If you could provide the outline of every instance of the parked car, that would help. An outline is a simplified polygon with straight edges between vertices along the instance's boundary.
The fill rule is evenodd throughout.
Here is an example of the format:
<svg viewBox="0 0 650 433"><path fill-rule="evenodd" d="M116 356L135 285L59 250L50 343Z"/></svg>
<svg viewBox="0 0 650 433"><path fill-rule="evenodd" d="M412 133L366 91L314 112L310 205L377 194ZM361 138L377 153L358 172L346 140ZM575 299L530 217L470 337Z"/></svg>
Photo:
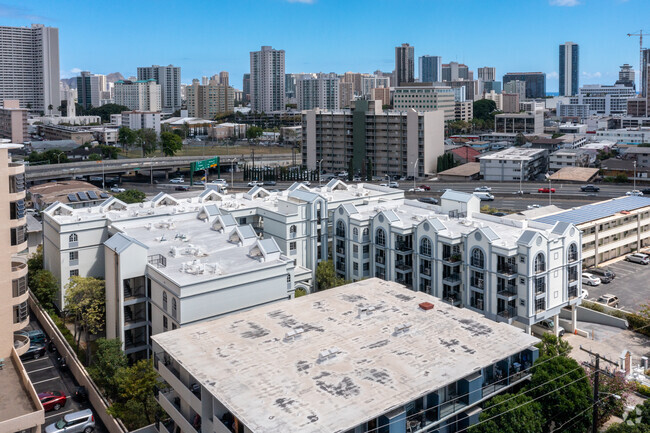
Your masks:
<svg viewBox="0 0 650 433"><path fill-rule="evenodd" d="M20 357L21 360L38 359L46 354L46 346L38 344L30 344L29 349L23 354Z"/></svg>
<svg viewBox="0 0 650 433"><path fill-rule="evenodd" d="M312 184L308 181L302 181L301 183L306 186L308 187Z"/></svg>
<svg viewBox="0 0 650 433"><path fill-rule="evenodd" d="M336 175L340 178L347 178L348 176L348 172L346 171L342 171L344 172L340 172Z"/></svg>
<svg viewBox="0 0 650 433"><path fill-rule="evenodd" d="M180 177L176 178L174 178L170 180L170 183L176 183L174 184L185 183L184 178Z"/></svg>
<svg viewBox="0 0 650 433"><path fill-rule="evenodd" d="M91 433L95 428L95 423L93 413L89 408L81 411L69 413L65 415L59 420L45 428L45 433Z"/></svg>
<svg viewBox="0 0 650 433"><path fill-rule="evenodd" d="M424 185L420 185L419 188L426 191L430 191L431 190L430 186L426 185L422 184Z"/></svg>
<svg viewBox="0 0 650 433"><path fill-rule="evenodd" d="M228 184L226 180L224 179L216 179L211 182L210 183L221 186L225 188L228 187Z"/></svg>
<svg viewBox="0 0 650 433"><path fill-rule="evenodd" d="M634 253L627 256L626 256L625 260L631 262L639 264L646 265L650 264L650 256L640 253Z"/></svg>
<svg viewBox="0 0 650 433"><path fill-rule="evenodd" d="M545 188L540 188L538 189L538 193L555 193L555 188L551 188L543 187Z"/></svg>
<svg viewBox="0 0 650 433"><path fill-rule="evenodd" d="M645 189L641 189L641 192L645 195L650 195L650 188L643 188Z"/></svg>
<svg viewBox="0 0 650 433"><path fill-rule="evenodd" d="M604 294L599 297L596 302L599 303L612 307L618 307L619 303L619 301L618 297L612 294Z"/></svg>
<svg viewBox="0 0 650 433"><path fill-rule="evenodd" d="M194 181L194 185L205 185L205 181L201 180L197 180L199 181Z"/></svg>
<svg viewBox="0 0 650 433"><path fill-rule="evenodd" d="M425 191L421 188L417 187L418 188L411 188L407 191L412 192L423 192Z"/></svg>
<svg viewBox="0 0 650 433"><path fill-rule="evenodd" d="M354 182L361 182L362 180L361 176L354 176L353 179Z"/></svg>
<svg viewBox="0 0 650 433"><path fill-rule="evenodd" d="M417 199L417 200L423 203L430 204L434 204L434 205L438 204L438 200L432 197L421 197Z"/></svg>
<svg viewBox="0 0 650 433"><path fill-rule="evenodd" d="M110 191L114 193L118 193L125 192L126 190L125 188L119 187L116 185L115 185L110 188Z"/></svg>
<svg viewBox="0 0 650 433"><path fill-rule="evenodd" d="M496 212L492 214L493 216L502 217L508 215L507 213L503 212Z"/></svg>
<svg viewBox="0 0 650 433"><path fill-rule="evenodd" d="M538 334L551 333L555 333L554 319L545 319L532 326L532 331ZM565 334L565 329L559 325L559 335L562 336Z"/></svg>
<svg viewBox="0 0 650 433"><path fill-rule="evenodd" d="M404 179L407 181L413 181L415 179L414 176L408 176Z"/></svg>
<svg viewBox="0 0 650 433"><path fill-rule="evenodd" d="M598 277L589 273L582 273L582 284L586 284L592 286L597 286L601 284L601 279Z"/></svg>
<svg viewBox="0 0 650 433"><path fill-rule="evenodd" d="M481 187L477 187L473 190L476 192L491 192L491 187L487 186L479 186Z"/></svg>
<svg viewBox="0 0 650 433"><path fill-rule="evenodd" d="M601 282L601 283L606 284L610 283L615 277L614 273L608 269L602 268L593 268L588 270L589 273L600 278Z"/></svg>
<svg viewBox="0 0 650 433"><path fill-rule="evenodd" d="M274 186L276 185L276 181L266 181L262 184L265 186Z"/></svg>
<svg viewBox="0 0 650 433"><path fill-rule="evenodd" d="M592 184L588 184L588 185L581 186L581 191L586 192L599 192L600 188Z"/></svg>
<svg viewBox="0 0 650 433"><path fill-rule="evenodd" d="M634 190L626 192L626 196L644 196L644 193L638 190Z"/></svg>
<svg viewBox="0 0 650 433"><path fill-rule="evenodd" d="M57 411L65 406L67 399L65 394L61 391L50 391L37 394L39 399L44 408L45 411L50 411L52 410Z"/></svg>
<svg viewBox="0 0 650 433"><path fill-rule="evenodd" d="M175 187L176 192L177 191L189 191L190 189L190 187L186 185L179 185Z"/></svg>
<svg viewBox="0 0 650 433"><path fill-rule="evenodd" d="M27 331L22 330L14 333L26 336L30 339L30 344L42 345L46 345L48 341L47 335L41 330L35 330Z"/></svg>
<svg viewBox="0 0 650 433"><path fill-rule="evenodd" d="M391 188L399 188L399 183L395 181L392 181L388 183L388 186Z"/></svg>
<svg viewBox="0 0 650 433"><path fill-rule="evenodd" d="M531 204L533 205L529 205L528 204L527 209L534 209L542 207L538 204Z"/></svg>
<svg viewBox="0 0 650 433"><path fill-rule="evenodd" d="M264 184L261 182L255 181L251 181L247 183L248 187L262 186Z"/></svg>
<svg viewBox="0 0 650 433"><path fill-rule="evenodd" d="M494 196L491 194L487 192L474 192L474 195L478 197L481 201L492 201L494 200Z"/></svg>

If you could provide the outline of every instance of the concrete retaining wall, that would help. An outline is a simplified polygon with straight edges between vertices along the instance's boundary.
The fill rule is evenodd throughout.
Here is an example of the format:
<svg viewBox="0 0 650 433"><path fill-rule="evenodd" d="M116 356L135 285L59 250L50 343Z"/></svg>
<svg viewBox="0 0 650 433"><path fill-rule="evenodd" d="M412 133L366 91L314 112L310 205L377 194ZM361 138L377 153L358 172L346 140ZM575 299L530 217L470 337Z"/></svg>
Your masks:
<svg viewBox="0 0 650 433"><path fill-rule="evenodd" d="M627 320L619 318L584 307L578 306L577 309L577 320L580 322L587 322L616 327L622 329L627 329L628 325ZM571 312L563 309L560 314L561 319L571 319Z"/></svg>
<svg viewBox="0 0 650 433"><path fill-rule="evenodd" d="M67 364L71 372L79 384L86 387L89 400L95 410L95 413L101 420L106 427L109 433L127 433L128 431L124 425L118 420L109 415L106 411L109 403L103 396L88 374L83 366L76 356L73 349L68 343L58 328L49 316L35 301L30 292L29 305L31 310L37 318L44 330L54 343L59 353L66 357Z"/></svg>

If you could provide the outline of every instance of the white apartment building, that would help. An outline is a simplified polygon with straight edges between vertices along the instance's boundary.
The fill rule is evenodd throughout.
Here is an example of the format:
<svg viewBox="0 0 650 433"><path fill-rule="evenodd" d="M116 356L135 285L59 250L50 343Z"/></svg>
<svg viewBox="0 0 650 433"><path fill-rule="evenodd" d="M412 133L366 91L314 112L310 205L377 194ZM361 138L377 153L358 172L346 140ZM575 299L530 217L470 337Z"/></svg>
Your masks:
<svg viewBox="0 0 650 433"><path fill-rule="evenodd" d="M627 114L627 103L628 99L636 97L635 89L622 84L608 85L592 84L594 85L585 85L580 88L577 96L570 98L570 104L585 104L589 105L590 112L607 115L618 114Z"/></svg>
<svg viewBox="0 0 650 433"><path fill-rule="evenodd" d="M324 73L319 73L312 76L305 74L297 78L296 85L297 110L309 110L318 108L326 110L336 110L341 107L341 103L338 74L332 73L326 74Z"/></svg>
<svg viewBox="0 0 650 433"><path fill-rule="evenodd" d="M507 181L532 180L539 174L547 172L547 163L548 151L544 149L530 148L512 147L491 154L479 157L481 168L480 172L484 180L489 181Z"/></svg>
<svg viewBox="0 0 650 433"><path fill-rule="evenodd" d="M361 94L365 96L372 96L372 89L379 88L390 88L390 77L376 76L374 75L369 77L363 76L361 78Z"/></svg>
<svg viewBox="0 0 650 433"><path fill-rule="evenodd" d="M588 103L578 104L565 104L559 101L556 106L556 113L558 117L574 117L582 119L588 119L592 114L596 113L590 109L590 105Z"/></svg>
<svg viewBox="0 0 650 433"><path fill-rule="evenodd" d="M520 133L527 134L542 134L544 131L544 110L536 110L534 111L512 113L507 113L497 114L495 117L495 133L509 133L516 134Z"/></svg>
<svg viewBox="0 0 650 433"><path fill-rule="evenodd" d="M650 142L650 128L627 128L625 129L601 130L596 131L596 137L603 140L609 140L615 143L620 144L636 145Z"/></svg>
<svg viewBox="0 0 650 433"><path fill-rule="evenodd" d="M116 82L114 88L116 104L125 106L132 110L143 111L161 111L161 86L152 79L144 81L137 81L121 80Z"/></svg>
<svg viewBox="0 0 650 433"><path fill-rule="evenodd" d="M161 101L161 110L166 113L172 113L180 109L182 104L181 93L181 68L172 65L164 66L154 65L150 67L137 67L137 80L144 81L152 79L160 85Z"/></svg>
<svg viewBox="0 0 650 433"><path fill-rule="evenodd" d="M444 111L438 110L424 112L411 109L401 111L395 110L383 111L380 101L357 100L353 110L310 110L302 113L303 139L303 160L309 169L321 168L323 171L336 173L348 169L351 159L354 172L364 174L370 171L373 176L396 175L411 177L416 170L418 178L435 170L437 157L444 153Z"/></svg>
<svg viewBox="0 0 650 433"><path fill-rule="evenodd" d="M276 50L269 46L262 46L260 51L250 52L250 92L251 110L254 112L264 112L285 111L285 50Z"/></svg>
<svg viewBox="0 0 650 433"><path fill-rule="evenodd" d="M60 83L59 46L59 28L45 26L41 24L32 24L31 27L18 27L0 26L0 100L20 100L20 107L47 114L55 114L57 107L61 105ZM51 104L52 110L48 108Z"/></svg>
<svg viewBox="0 0 650 433"><path fill-rule="evenodd" d="M455 104L454 89L447 87L419 86L403 86L394 88L393 93L393 107L398 110L402 110L413 109L417 111L428 111L439 110L444 111L444 121L454 120L456 116L455 109Z"/></svg>
<svg viewBox="0 0 650 433"><path fill-rule="evenodd" d="M566 167L587 167L590 161L589 154L579 148L569 148L565 149L561 149L554 152L549 155L549 171L554 171L554 172Z"/></svg>
<svg viewBox="0 0 650 433"><path fill-rule="evenodd" d="M455 115L454 119L469 122L473 119L473 101L465 101L463 102L455 102Z"/></svg>
<svg viewBox="0 0 650 433"><path fill-rule="evenodd" d="M159 135L161 131L161 112L128 111L128 112L121 112L121 121L120 125L133 130L148 129L153 129Z"/></svg>
<svg viewBox="0 0 650 433"><path fill-rule="evenodd" d="M454 305L468 308L494 320L515 323L530 333L530 326L544 319L554 318L558 324L560 309L580 303L581 232L569 223L545 224L500 218L480 213L480 199L472 194L453 191L443 193L439 207L409 200L367 205L343 205L334 214L335 233L333 255L336 273L347 280L358 280L372 276L406 285L414 290L429 293Z"/></svg>

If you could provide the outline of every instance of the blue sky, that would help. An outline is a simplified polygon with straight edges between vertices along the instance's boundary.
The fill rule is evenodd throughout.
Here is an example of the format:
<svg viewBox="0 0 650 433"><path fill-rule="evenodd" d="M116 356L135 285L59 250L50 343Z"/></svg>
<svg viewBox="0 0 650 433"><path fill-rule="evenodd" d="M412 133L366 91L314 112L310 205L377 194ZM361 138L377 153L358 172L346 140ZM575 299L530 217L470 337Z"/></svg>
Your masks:
<svg viewBox="0 0 650 433"><path fill-rule="evenodd" d="M638 68L638 38L627 37L627 33L637 33L645 24L649 32L650 1L644 0L272 0L151 1L140 0L100 2L84 0L22 0L11 3L0 3L0 25L19 26L37 22L60 28L61 77L72 77L82 69L97 73L122 72L125 76L134 75L138 66L170 64L181 66L183 83L224 70L230 72L232 85L241 89L241 77L249 68L249 52L265 45L286 50L286 72L371 72L377 69L390 72L394 67L394 47L404 42L414 45L416 57L425 54L442 56L444 62L457 61L468 64L473 71L482 66L496 66L499 78L506 72L538 71L547 72L547 91L557 91L558 44L572 40L580 45L580 83L610 83L616 81L619 65L629 63Z"/></svg>

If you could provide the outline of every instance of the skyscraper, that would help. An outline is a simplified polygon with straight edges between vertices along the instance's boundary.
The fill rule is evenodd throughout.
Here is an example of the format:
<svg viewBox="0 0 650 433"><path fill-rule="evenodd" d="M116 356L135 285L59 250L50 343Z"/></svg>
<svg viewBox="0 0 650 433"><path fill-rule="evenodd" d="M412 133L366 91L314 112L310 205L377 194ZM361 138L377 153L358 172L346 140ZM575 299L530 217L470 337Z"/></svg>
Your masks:
<svg viewBox="0 0 650 433"><path fill-rule="evenodd" d="M219 84L223 85L227 87L229 86L229 73L226 71L221 71L219 74Z"/></svg>
<svg viewBox="0 0 650 433"><path fill-rule="evenodd" d="M102 93L106 91L106 75L100 75L92 74L88 71L82 71L79 77L77 77L77 99L79 104L85 109L92 107L98 107L101 105Z"/></svg>
<svg viewBox="0 0 650 433"><path fill-rule="evenodd" d="M52 114L61 104L60 90L59 53L58 28L46 27L41 24L32 24L32 27L14 27L0 26L0 100L11 99L19 100L22 108L28 108L34 111L41 111L47 114Z"/></svg>
<svg viewBox="0 0 650 433"><path fill-rule="evenodd" d="M414 48L407 43L403 43L400 47L395 47L395 66L396 82L392 84L395 86L399 86L405 83L414 83Z"/></svg>
<svg viewBox="0 0 650 433"><path fill-rule="evenodd" d="M496 68L494 67L489 67L485 66L487 67L482 67L478 68L478 79L485 82L490 81L495 81L496 77Z"/></svg>
<svg viewBox="0 0 650 433"><path fill-rule="evenodd" d="M642 70L640 71L640 75L641 97L648 97L648 83L650 63L650 49L644 49L642 52Z"/></svg>
<svg viewBox="0 0 650 433"><path fill-rule="evenodd" d="M326 110L335 110L340 108L340 100L339 79L336 73L319 73L315 77L306 75L299 78L296 83L297 106L298 110L310 110L316 108L320 108Z"/></svg>
<svg viewBox="0 0 650 433"><path fill-rule="evenodd" d="M516 72L514 73L508 73L503 76L503 86L505 90L506 84L512 81L525 81L525 99L538 98L544 98L546 95L545 81L546 77L545 73L539 72Z"/></svg>
<svg viewBox="0 0 650 433"><path fill-rule="evenodd" d="M438 82L442 81L442 58L439 56L435 56L425 55L420 57L419 58L419 78L421 82L427 83L431 83Z"/></svg>
<svg viewBox="0 0 650 433"><path fill-rule="evenodd" d="M154 65L150 67L138 67L137 72L137 79L141 81L153 79L160 85L162 112L171 113L181 108L181 92L180 88L181 80L181 68L172 65L164 66Z"/></svg>
<svg viewBox="0 0 650 433"><path fill-rule="evenodd" d="M242 90L243 96L243 101L246 102L250 102L250 73L246 73L244 74L243 75Z"/></svg>
<svg viewBox="0 0 650 433"><path fill-rule="evenodd" d="M460 79L467 80L473 80L470 77L470 73L467 65L456 62L451 62L448 64L442 64L442 81L456 81Z"/></svg>
<svg viewBox="0 0 650 433"><path fill-rule="evenodd" d="M276 50L269 46L262 46L260 51L250 52L250 87L251 109L255 112L266 112L281 111L285 109L285 50Z"/></svg>
<svg viewBox="0 0 650 433"><path fill-rule="evenodd" d="M622 84L626 86L635 88L635 74L634 70L632 66L627 63L621 66L620 65L619 77L615 84Z"/></svg>
<svg viewBox="0 0 650 433"><path fill-rule="evenodd" d="M579 83L579 45L572 42L567 42L559 46L559 92L560 96L573 96L578 93Z"/></svg>

